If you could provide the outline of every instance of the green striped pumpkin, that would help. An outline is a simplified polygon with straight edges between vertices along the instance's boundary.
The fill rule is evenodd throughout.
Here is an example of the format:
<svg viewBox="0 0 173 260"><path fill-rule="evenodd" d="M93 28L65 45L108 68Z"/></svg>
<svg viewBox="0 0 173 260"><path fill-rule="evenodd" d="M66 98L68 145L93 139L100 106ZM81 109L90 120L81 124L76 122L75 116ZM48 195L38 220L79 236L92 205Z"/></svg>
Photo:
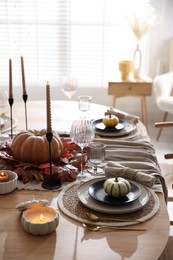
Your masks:
<svg viewBox="0 0 173 260"><path fill-rule="evenodd" d="M105 181L103 186L106 193L111 196L117 198L125 196L131 191L131 186L128 180L125 179L120 177L116 177L118 178L110 178Z"/></svg>

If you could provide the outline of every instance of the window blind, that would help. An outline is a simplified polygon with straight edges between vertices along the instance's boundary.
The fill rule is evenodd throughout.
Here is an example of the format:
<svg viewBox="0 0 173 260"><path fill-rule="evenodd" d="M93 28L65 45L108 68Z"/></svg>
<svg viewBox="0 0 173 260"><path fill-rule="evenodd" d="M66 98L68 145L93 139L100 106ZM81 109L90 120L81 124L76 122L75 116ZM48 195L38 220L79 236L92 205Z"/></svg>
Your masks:
<svg viewBox="0 0 173 260"><path fill-rule="evenodd" d="M129 10L140 1L130 0L48 0L0 0L0 86L8 86L9 71L8 66L9 58L12 58L13 80L13 87L22 85L21 77L20 56L24 56L24 61L26 84L31 87L38 87L45 86L47 79L53 87L59 86L61 78L70 75L76 78L80 87L107 87L107 81L117 73L118 69L117 65L119 60L124 59L132 59L133 52L136 46L135 38L130 29L126 17ZM142 1L145 5L148 1L144 0Z"/></svg>

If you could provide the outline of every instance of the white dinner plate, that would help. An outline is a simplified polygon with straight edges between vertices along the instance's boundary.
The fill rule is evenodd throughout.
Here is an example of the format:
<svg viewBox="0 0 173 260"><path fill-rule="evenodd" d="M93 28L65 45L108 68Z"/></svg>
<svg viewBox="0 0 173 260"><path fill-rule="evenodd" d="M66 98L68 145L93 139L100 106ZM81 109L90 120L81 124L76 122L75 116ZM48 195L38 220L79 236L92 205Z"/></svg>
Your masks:
<svg viewBox="0 0 173 260"><path fill-rule="evenodd" d="M130 181L136 184L140 189L141 190L141 194L138 199L137 199L133 202L127 204L119 205L113 205L105 204L96 200L90 196L89 191L89 189L90 185L91 185L99 180L106 179L104 178L95 178L97 179L93 179L86 182L81 185L78 190L78 197L81 203L85 206L93 210L104 213L113 214L124 214L134 212L140 209L146 205L149 200L150 196L150 189L140 184L133 181Z"/></svg>
<svg viewBox="0 0 173 260"><path fill-rule="evenodd" d="M1 133L3 133L7 132L11 130L11 118L5 115L1 116L0 115L1 119L0 117L1 121L0 119L1 123ZM15 128L17 125L17 119L13 118L12 121L12 128Z"/></svg>

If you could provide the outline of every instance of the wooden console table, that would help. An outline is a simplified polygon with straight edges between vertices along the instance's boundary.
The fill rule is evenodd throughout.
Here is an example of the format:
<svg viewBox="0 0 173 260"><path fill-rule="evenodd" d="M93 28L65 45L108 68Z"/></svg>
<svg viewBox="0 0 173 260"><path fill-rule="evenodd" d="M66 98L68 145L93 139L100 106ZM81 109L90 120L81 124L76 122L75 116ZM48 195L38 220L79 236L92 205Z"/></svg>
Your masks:
<svg viewBox="0 0 173 260"><path fill-rule="evenodd" d="M141 120L147 128L147 117L146 100L146 96L151 96L152 92L152 80L148 79L147 80L129 81L128 82L124 81L119 81L109 82L108 85L108 94L113 96L112 101L112 107L114 107L116 102L116 98L120 97L129 96L137 96L141 98Z"/></svg>

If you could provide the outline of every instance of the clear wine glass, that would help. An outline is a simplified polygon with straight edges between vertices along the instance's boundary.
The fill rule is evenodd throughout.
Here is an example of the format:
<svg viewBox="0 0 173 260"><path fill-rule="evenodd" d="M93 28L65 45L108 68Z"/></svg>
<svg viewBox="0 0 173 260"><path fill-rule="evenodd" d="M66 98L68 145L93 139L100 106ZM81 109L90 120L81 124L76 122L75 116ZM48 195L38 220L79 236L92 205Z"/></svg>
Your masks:
<svg viewBox="0 0 173 260"><path fill-rule="evenodd" d="M8 137L8 135L6 134L1 133L3 132L3 127L7 119L6 118L5 114L9 112L9 107L8 100L7 91L4 91L0 90L0 139L3 139Z"/></svg>
<svg viewBox="0 0 173 260"><path fill-rule="evenodd" d="M93 167L88 169L88 173L89 172L93 174L98 174L103 173L103 169L98 167L98 165L102 163L104 161L105 157L105 153L106 145L104 143L98 142L91 142L89 145L88 155L89 163L90 161L92 165L93 163Z"/></svg>
<svg viewBox="0 0 173 260"><path fill-rule="evenodd" d="M92 121L85 119L74 120L71 127L70 136L74 143L76 143L81 149L81 170L79 174L78 175L77 179L85 178L90 176L91 175L87 172L84 172L83 167L83 155L84 148L88 146L91 141L93 140L94 136L94 130Z"/></svg>
<svg viewBox="0 0 173 260"><path fill-rule="evenodd" d="M77 92L78 88L77 80L73 78L65 78L63 81L61 89L64 94L69 98L69 100L73 97L76 92Z"/></svg>
<svg viewBox="0 0 173 260"><path fill-rule="evenodd" d="M77 91L78 89L78 85L77 80L71 77L67 77L62 80L62 82L61 91L67 96L70 101L74 95ZM69 110L67 121L66 132L69 133L71 125L72 111Z"/></svg>

